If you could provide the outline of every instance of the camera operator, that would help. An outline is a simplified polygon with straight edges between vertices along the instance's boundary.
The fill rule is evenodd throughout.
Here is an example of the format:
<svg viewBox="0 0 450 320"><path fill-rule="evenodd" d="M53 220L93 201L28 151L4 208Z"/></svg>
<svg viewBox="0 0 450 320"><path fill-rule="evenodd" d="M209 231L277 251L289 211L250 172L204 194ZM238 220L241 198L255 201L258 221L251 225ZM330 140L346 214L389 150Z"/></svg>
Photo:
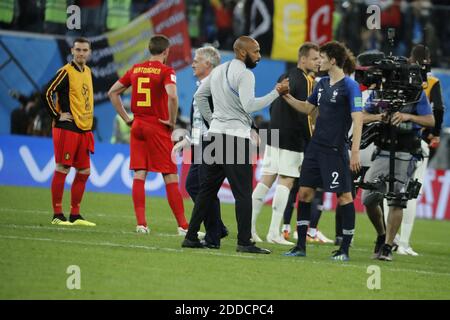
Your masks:
<svg viewBox="0 0 450 320"><path fill-rule="evenodd" d="M423 83L423 88L432 107L433 113L435 120L435 126L432 128L424 128L422 131L422 152L423 158L418 162L414 177L420 181L423 181L428 162L433 157L440 142L440 135L443 119L444 107L439 79L429 74L431 67L431 58L429 48L423 45L419 44L413 47L409 60L410 64L416 64L420 66ZM418 253L413 250L410 244L410 239L412 232L417 209L417 199L411 199L406 209L402 220L400 237L398 235L398 246L397 253L403 255L418 256Z"/></svg>
<svg viewBox="0 0 450 320"><path fill-rule="evenodd" d="M420 44L413 47L411 54L409 59L410 63L415 63L419 65L423 71L422 70L423 85L426 95L431 105L435 119L435 126L432 128L425 128L422 133L422 137L428 144L430 149L429 152L429 158L431 159L435 153L436 149L439 144L439 138L442 125L444 110L444 106L442 97L441 86L438 78L428 74L431 70L431 59L429 47Z"/></svg>
<svg viewBox="0 0 450 320"><path fill-rule="evenodd" d="M423 89L417 102L402 105L396 112L388 112L392 107L388 101L373 103L376 91L372 92L363 111L363 122L368 123L378 121L386 124L383 128L396 131L398 139L395 148L395 175L394 190L388 190L397 196L392 199L388 200L389 212L386 228L384 224L382 211L380 206L385 192L385 184L382 179L389 175L390 167L389 151L391 147L391 139L379 139L375 142L377 149L372 165L365 176L365 182L371 182L382 181L379 185L381 190L364 190L362 196L363 202L367 209L367 213L378 234L373 258L392 262L392 247L394 239L402 221L403 211L408 201L398 195L404 192L407 184L414 174L417 158L414 156L420 152L421 127L434 127L435 121L431 108Z"/></svg>

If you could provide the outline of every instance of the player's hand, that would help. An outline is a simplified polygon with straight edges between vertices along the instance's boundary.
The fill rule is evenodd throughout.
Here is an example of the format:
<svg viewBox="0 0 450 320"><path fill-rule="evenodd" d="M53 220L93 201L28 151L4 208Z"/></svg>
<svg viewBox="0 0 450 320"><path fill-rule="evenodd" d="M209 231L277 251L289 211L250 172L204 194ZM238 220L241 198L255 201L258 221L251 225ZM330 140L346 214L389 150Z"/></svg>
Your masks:
<svg viewBox="0 0 450 320"><path fill-rule="evenodd" d="M132 127L132 126L134 119L129 119L131 120L125 121L127 125L127 126Z"/></svg>
<svg viewBox="0 0 450 320"><path fill-rule="evenodd" d="M275 86L275 88L280 95L284 95L289 93L289 80L290 79L286 78L279 83Z"/></svg>
<svg viewBox="0 0 450 320"><path fill-rule="evenodd" d="M430 148L437 149L439 146L440 142L440 138L439 136L435 136L431 134L430 133L428 137L430 141L429 146Z"/></svg>
<svg viewBox="0 0 450 320"><path fill-rule="evenodd" d="M411 119L411 115L409 114L397 112L392 116L392 124L394 125L398 125L403 122L410 121Z"/></svg>
<svg viewBox="0 0 450 320"><path fill-rule="evenodd" d="M160 122L168 127L170 128L168 129L174 129L175 127L175 122L174 122L170 120L166 120L158 119L159 121Z"/></svg>
<svg viewBox="0 0 450 320"><path fill-rule="evenodd" d="M61 112L58 121L65 122L71 122L73 121L73 117L71 113L67 112Z"/></svg>
<svg viewBox="0 0 450 320"><path fill-rule="evenodd" d="M360 154L358 149L357 151L353 151L351 152L350 163L350 168L352 171L356 173L360 171L361 169Z"/></svg>
<svg viewBox="0 0 450 320"><path fill-rule="evenodd" d="M176 154L181 152L184 148L190 145L190 144L186 138L184 138L184 139L176 143L172 149L172 154Z"/></svg>

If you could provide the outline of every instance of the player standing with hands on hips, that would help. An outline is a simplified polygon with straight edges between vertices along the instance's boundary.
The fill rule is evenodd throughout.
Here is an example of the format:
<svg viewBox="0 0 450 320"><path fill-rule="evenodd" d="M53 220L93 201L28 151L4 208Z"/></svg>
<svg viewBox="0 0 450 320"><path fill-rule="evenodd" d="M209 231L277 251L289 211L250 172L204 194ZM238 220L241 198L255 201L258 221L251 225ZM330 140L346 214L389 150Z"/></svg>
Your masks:
<svg viewBox="0 0 450 320"><path fill-rule="evenodd" d="M135 65L124 74L111 88L108 93L113 106L125 122L131 126L130 149L130 169L135 171L132 189L132 195L137 222L136 233L149 233L145 215L145 180L148 171L162 173L166 187L167 199L178 224L178 233L183 236L187 231L188 225L184 213L184 204L178 186L177 165L171 160L171 152L173 145L171 138L171 132L175 125L178 108L178 102L175 71L166 64L170 46L169 39L163 35L153 35L149 41L150 60ZM134 115L134 120L130 119L123 105L120 95L132 85L131 110Z"/></svg>
<svg viewBox="0 0 450 320"><path fill-rule="evenodd" d="M52 202L54 214L51 224L60 225L70 225L95 226L95 223L85 220L80 214L80 205L84 192L86 183L90 174L90 153L94 153L94 137L92 132L94 103L92 77L90 68L86 65L91 53L90 42L84 38L76 38L71 49L73 60L58 70L57 74L49 83L42 98L54 121L52 132L56 166L51 185ZM66 177L72 166L77 170L71 189L71 207L69 221L65 218L62 208L62 201ZM55 102L53 97L56 93L57 98Z"/></svg>

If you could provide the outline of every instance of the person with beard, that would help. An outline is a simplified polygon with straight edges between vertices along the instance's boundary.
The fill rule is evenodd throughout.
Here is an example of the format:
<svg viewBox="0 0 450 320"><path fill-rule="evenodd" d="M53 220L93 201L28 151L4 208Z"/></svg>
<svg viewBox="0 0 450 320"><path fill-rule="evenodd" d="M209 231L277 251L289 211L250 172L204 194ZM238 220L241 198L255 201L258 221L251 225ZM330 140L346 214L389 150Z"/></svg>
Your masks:
<svg viewBox="0 0 450 320"><path fill-rule="evenodd" d="M208 211L210 205L214 200L224 180L228 179L232 192L235 198L235 207L238 231L237 251L242 252L262 254L270 254L269 250L257 247L251 240L252 192L253 173L250 136L252 121L251 113L262 109L281 95L289 92L289 80L285 79L276 85L271 92L260 98L255 98L255 76L249 69L253 69L261 59L260 47L257 41L247 36L241 36L235 41L233 46L235 55L234 59L215 68L208 77L202 83L194 96L195 102L203 117L210 125L208 138L212 141L203 154L206 164L206 178L202 183L196 199L190 222L190 226L181 247L194 248L204 248L203 244L197 239L197 232ZM212 95L214 113L210 109L208 99Z"/></svg>
<svg viewBox="0 0 450 320"><path fill-rule="evenodd" d="M278 179L272 203L272 217L269 231L266 238L268 242L286 245L294 245L280 234L280 225L294 181L300 174L300 168L303 158L303 153L312 133L311 123L308 115L301 113L290 107L284 98L280 97L272 103L270 110L270 126L271 134L268 134L269 139L265 150L262 167L262 178L252 193L252 204L253 208L252 219L252 239L256 242L262 242L256 231L256 222L264 203L264 199L274 182ZM318 71L319 63L319 47L314 43L306 42L299 49L297 66L289 70L281 76L279 80L288 78L290 83L290 94L300 100L306 100L313 90L313 80L309 73ZM278 136L277 140L272 141L271 136Z"/></svg>
<svg viewBox="0 0 450 320"><path fill-rule="evenodd" d="M171 138L171 134L176 122L178 109L178 101L175 72L172 68L166 65L170 47L169 39L163 35L153 35L150 40L149 45L150 57L147 61L133 65L110 89L108 94L115 109L125 122L131 127L130 140L130 169L134 171L134 178L132 188L132 196L137 223L136 233L149 233L145 213L145 179L149 171L162 173L166 188L168 202L177 221L179 235L185 235L188 227L184 212L184 206L181 194L179 190L177 168L171 157L171 152L173 145ZM132 85L131 110L134 115L133 120L128 116L120 96Z"/></svg>

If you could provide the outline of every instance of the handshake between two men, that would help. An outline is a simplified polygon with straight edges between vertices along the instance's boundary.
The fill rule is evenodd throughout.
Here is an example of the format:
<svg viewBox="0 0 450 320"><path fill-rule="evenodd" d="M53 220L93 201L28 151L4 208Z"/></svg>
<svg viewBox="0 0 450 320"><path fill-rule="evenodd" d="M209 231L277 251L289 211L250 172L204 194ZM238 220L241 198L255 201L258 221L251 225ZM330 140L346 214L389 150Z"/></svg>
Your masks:
<svg viewBox="0 0 450 320"><path fill-rule="evenodd" d="M289 93L289 80L287 77L280 82L276 84L275 88L280 95L281 96Z"/></svg>

